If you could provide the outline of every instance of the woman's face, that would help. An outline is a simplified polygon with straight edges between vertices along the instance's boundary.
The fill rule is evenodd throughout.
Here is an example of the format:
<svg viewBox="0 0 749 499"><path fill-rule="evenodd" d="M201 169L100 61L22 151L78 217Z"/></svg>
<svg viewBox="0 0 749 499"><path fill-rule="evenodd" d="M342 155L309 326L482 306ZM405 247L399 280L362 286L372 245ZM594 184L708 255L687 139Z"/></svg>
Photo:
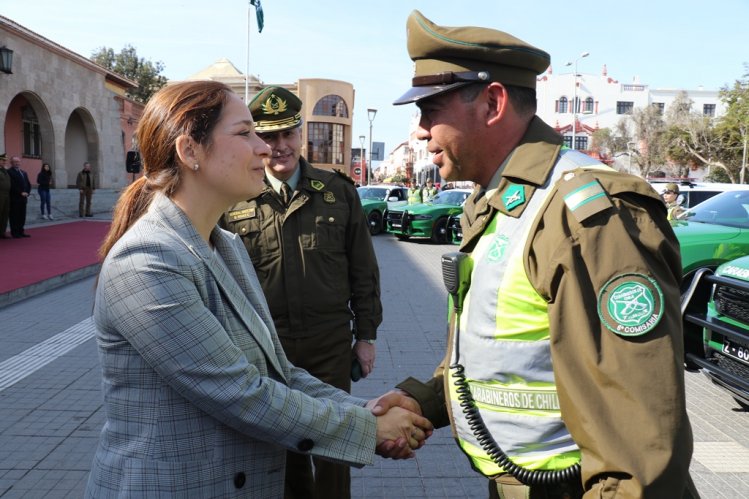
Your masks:
<svg viewBox="0 0 749 499"><path fill-rule="evenodd" d="M45 163L45 164L42 165L42 169L46 171L50 171L51 170L50 165Z"/></svg>
<svg viewBox="0 0 749 499"><path fill-rule="evenodd" d="M227 205L258 196L264 187L264 161L271 156L271 149L255 132L255 126L249 110L238 96L231 94L228 99L221 116L212 133L212 144L208 147L202 147L198 157L200 169L208 188L212 188L220 195L227 198Z"/></svg>

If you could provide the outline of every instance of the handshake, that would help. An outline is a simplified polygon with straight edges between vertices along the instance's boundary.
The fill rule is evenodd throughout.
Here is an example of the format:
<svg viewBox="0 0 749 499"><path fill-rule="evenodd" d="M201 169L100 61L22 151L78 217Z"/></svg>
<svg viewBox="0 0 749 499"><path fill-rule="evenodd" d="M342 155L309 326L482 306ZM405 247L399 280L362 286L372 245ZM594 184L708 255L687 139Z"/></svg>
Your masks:
<svg viewBox="0 0 749 499"><path fill-rule="evenodd" d="M417 401L401 390L392 390L377 398L369 401L366 406L377 418L376 453L382 457L396 459L406 459L414 457L414 450L421 448L428 437L432 435L433 426L429 420L421 416L421 408Z"/></svg>

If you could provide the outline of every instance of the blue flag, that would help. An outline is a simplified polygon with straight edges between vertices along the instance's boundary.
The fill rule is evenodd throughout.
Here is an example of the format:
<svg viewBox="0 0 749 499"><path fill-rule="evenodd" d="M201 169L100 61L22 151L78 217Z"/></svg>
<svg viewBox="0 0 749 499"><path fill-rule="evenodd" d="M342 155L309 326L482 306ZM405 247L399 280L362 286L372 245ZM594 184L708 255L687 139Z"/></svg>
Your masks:
<svg viewBox="0 0 749 499"><path fill-rule="evenodd" d="M258 31L261 33L263 29L264 25L264 16L262 7L261 0L250 0L251 5L255 6L256 10L256 14L258 27Z"/></svg>

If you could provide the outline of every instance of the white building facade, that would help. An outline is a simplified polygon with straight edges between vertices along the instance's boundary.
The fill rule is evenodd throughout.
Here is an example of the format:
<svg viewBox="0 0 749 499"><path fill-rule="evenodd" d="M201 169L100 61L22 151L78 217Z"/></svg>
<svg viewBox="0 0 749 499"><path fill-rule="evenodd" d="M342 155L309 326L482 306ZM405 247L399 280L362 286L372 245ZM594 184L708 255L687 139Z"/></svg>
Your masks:
<svg viewBox="0 0 749 499"><path fill-rule="evenodd" d="M634 109L643 109L650 105L656 105L664 113L674 101L679 93L684 92L693 102L692 111L711 117L718 117L725 113L725 105L719 100L719 92L701 89L694 90L680 89L653 89L637 80L630 83L623 83L608 75L605 64L599 75L591 74L570 72L561 74L554 74L551 67L537 81L538 116L562 134L568 147L572 147L573 127L574 122L575 149L586 150L590 148L592 135L597 129L608 128L613 129L621 119L630 116Z"/></svg>

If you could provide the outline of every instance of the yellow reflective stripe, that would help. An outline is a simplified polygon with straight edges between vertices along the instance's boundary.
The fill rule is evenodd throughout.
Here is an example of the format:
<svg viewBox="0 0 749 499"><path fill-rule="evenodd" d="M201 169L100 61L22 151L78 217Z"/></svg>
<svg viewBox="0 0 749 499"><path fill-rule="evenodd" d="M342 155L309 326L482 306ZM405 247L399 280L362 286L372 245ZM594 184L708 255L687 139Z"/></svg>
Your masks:
<svg viewBox="0 0 749 499"><path fill-rule="evenodd" d="M547 457L542 457L537 455L525 457L513 457L511 461L522 467L534 470L538 469L543 470L560 470L578 463L581 459L579 450L575 450ZM471 458L471 462L480 472L486 476L491 476L505 472L502 468L492 461L488 454L481 449L461 439L460 438L459 444L464 452Z"/></svg>
<svg viewBox="0 0 749 499"><path fill-rule="evenodd" d="M508 410L512 412L521 412L528 415L551 416L557 417L561 416L558 396L553 385L541 386L534 386L510 387L495 383L489 384L470 380L469 384L472 395L476 403L485 406L489 410Z"/></svg>
<svg viewBox="0 0 749 499"><path fill-rule="evenodd" d="M592 201L606 195L599 183L595 180L578 188L564 197L564 201L568 208L572 211Z"/></svg>

